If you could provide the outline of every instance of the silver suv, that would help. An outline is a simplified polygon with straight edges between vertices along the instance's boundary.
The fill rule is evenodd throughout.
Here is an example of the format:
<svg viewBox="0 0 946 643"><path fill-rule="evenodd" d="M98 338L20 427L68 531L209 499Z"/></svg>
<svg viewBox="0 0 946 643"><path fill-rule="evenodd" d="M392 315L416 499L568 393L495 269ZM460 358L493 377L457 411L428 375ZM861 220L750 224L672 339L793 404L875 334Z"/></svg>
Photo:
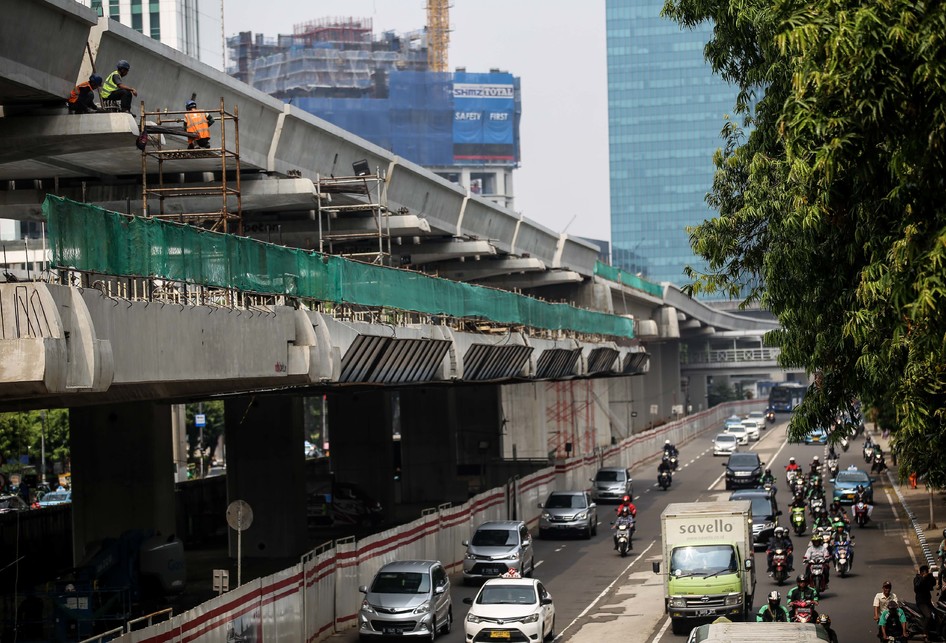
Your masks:
<svg viewBox="0 0 946 643"><path fill-rule="evenodd" d="M596 534L598 521L596 504L592 502L588 493L584 491L555 491L550 494L544 504L540 503L538 507L543 510L539 518L539 538L547 538L550 534L576 531L587 540Z"/></svg>
<svg viewBox="0 0 946 643"><path fill-rule="evenodd" d="M633 482L629 469L622 467L604 467L599 469L594 478L590 479L593 484L591 491L592 499L598 502L609 501L620 502L624 495L629 495L633 497Z"/></svg>
<svg viewBox="0 0 946 643"><path fill-rule="evenodd" d="M520 521L493 521L481 524L475 531L471 540L461 542L468 548L463 562L463 574L464 582L497 577L512 569L516 570L521 576L527 577L532 575L534 568L534 555L531 536L524 522Z"/></svg>
<svg viewBox="0 0 946 643"><path fill-rule="evenodd" d="M370 586L359 586L359 591L366 594L359 613L359 634L361 641L376 637L399 636L415 636L433 640L438 633L449 633L453 623L450 581L442 564L438 561L396 561L383 566L376 575Z"/></svg>

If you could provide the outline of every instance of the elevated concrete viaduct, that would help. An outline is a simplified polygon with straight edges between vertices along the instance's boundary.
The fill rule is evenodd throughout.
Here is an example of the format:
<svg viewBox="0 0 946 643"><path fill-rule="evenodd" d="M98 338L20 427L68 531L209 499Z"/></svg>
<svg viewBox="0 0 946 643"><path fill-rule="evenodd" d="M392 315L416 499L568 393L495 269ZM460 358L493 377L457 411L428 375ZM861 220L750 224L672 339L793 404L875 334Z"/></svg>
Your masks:
<svg viewBox="0 0 946 643"><path fill-rule="evenodd" d="M154 275L141 275L141 295L115 294L109 275L78 285L0 283L0 410L70 407L74 480L74 558L81 559L88 544L131 526L173 531L171 403L226 395L228 496L249 501L258 515L246 540L248 556L296 556L303 551L305 509L300 395L330 394L333 465L340 477L364 483L385 503L424 503L467 496L471 485L457 471L484 471L510 461L585 454L669 418L687 401L681 378L681 346L720 331L765 331L777 324L712 309L683 295L676 287L629 280L601 269L595 244L550 229L467 191L404 159L250 87L69 0L22 0L5 3L0 39L0 218L40 220L42 200L51 193L130 214L141 214L141 154L133 144L141 122L129 114L66 115L61 101L93 70L107 74L120 58L132 62L130 80L147 110L180 109L194 91L205 108L222 103L238 113L244 224L249 236L306 249L319 247L315 217L320 177L347 175L358 160L383 174L394 260L426 273L508 289L634 319L634 337L580 337L516 327L500 333L402 316L393 321L376 311L358 319L283 300L261 306L180 302L154 295ZM212 186L223 179L212 161L168 161L166 171L180 181ZM392 485L392 432L400 428L403 469L399 486ZM190 197L169 206L171 212L205 211L204 197ZM46 34L57 46L48 48L35 34ZM166 136L167 148L184 145Z"/></svg>

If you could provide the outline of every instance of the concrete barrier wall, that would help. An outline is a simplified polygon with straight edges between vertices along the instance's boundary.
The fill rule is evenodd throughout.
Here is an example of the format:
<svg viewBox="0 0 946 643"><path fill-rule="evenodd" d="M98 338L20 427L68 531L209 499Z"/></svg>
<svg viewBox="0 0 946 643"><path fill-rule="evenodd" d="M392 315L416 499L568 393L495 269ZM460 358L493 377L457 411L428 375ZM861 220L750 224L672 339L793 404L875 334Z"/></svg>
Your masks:
<svg viewBox="0 0 946 643"><path fill-rule="evenodd" d="M256 640L316 642L357 625L357 615L361 600L359 585L369 585L375 573L389 561L414 559L439 559L451 574L461 571L465 550L461 541L469 539L476 526L489 520L518 519L535 529L540 511L537 506L553 490L586 489L598 466L619 465L636 466L660 454L664 440L669 439L683 449L696 438L721 425L724 417L763 408L765 401L752 400L727 403L637 435L598 453L569 459L476 496L458 507L441 507L408 524L376 534L359 542L338 542L333 548L305 555L299 564L273 575L249 583L168 621L115 639L128 643L181 643L185 641L223 643L245 632L255 632Z"/></svg>

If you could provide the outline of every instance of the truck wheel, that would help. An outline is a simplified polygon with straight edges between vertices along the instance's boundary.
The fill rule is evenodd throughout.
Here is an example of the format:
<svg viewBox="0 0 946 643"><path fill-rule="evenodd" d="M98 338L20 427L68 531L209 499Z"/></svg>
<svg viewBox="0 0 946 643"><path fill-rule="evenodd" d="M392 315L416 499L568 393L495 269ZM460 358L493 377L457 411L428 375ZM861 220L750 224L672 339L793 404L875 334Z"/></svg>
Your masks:
<svg viewBox="0 0 946 643"><path fill-rule="evenodd" d="M673 634L678 636L685 635L689 633L689 631L682 619L675 619L671 618L671 629Z"/></svg>

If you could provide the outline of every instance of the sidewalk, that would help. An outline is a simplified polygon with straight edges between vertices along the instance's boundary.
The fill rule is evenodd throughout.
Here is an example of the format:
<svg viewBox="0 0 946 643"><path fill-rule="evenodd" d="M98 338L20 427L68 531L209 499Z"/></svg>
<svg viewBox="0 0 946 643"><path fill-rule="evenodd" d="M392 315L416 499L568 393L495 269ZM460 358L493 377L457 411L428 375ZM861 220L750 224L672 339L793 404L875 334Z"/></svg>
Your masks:
<svg viewBox="0 0 946 643"><path fill-rule="evenodd" d="M866 433L883 448L889 469L881 476L890 487L891 496L896 504L899 500L900 507L896 507L906 532L910 534L911 547L917 566L927 564L934 573L940 573L936 553L943 536L943 531L946 526L946 491L928 489L922 479L918 481L916 490L912 488L909 479L898 480L899 474L889 455L889 439L883 438L880 431L873 431L869 426ZM851 450L856 446L862 451L863 440L856 445L852 443Z"/></svg>

